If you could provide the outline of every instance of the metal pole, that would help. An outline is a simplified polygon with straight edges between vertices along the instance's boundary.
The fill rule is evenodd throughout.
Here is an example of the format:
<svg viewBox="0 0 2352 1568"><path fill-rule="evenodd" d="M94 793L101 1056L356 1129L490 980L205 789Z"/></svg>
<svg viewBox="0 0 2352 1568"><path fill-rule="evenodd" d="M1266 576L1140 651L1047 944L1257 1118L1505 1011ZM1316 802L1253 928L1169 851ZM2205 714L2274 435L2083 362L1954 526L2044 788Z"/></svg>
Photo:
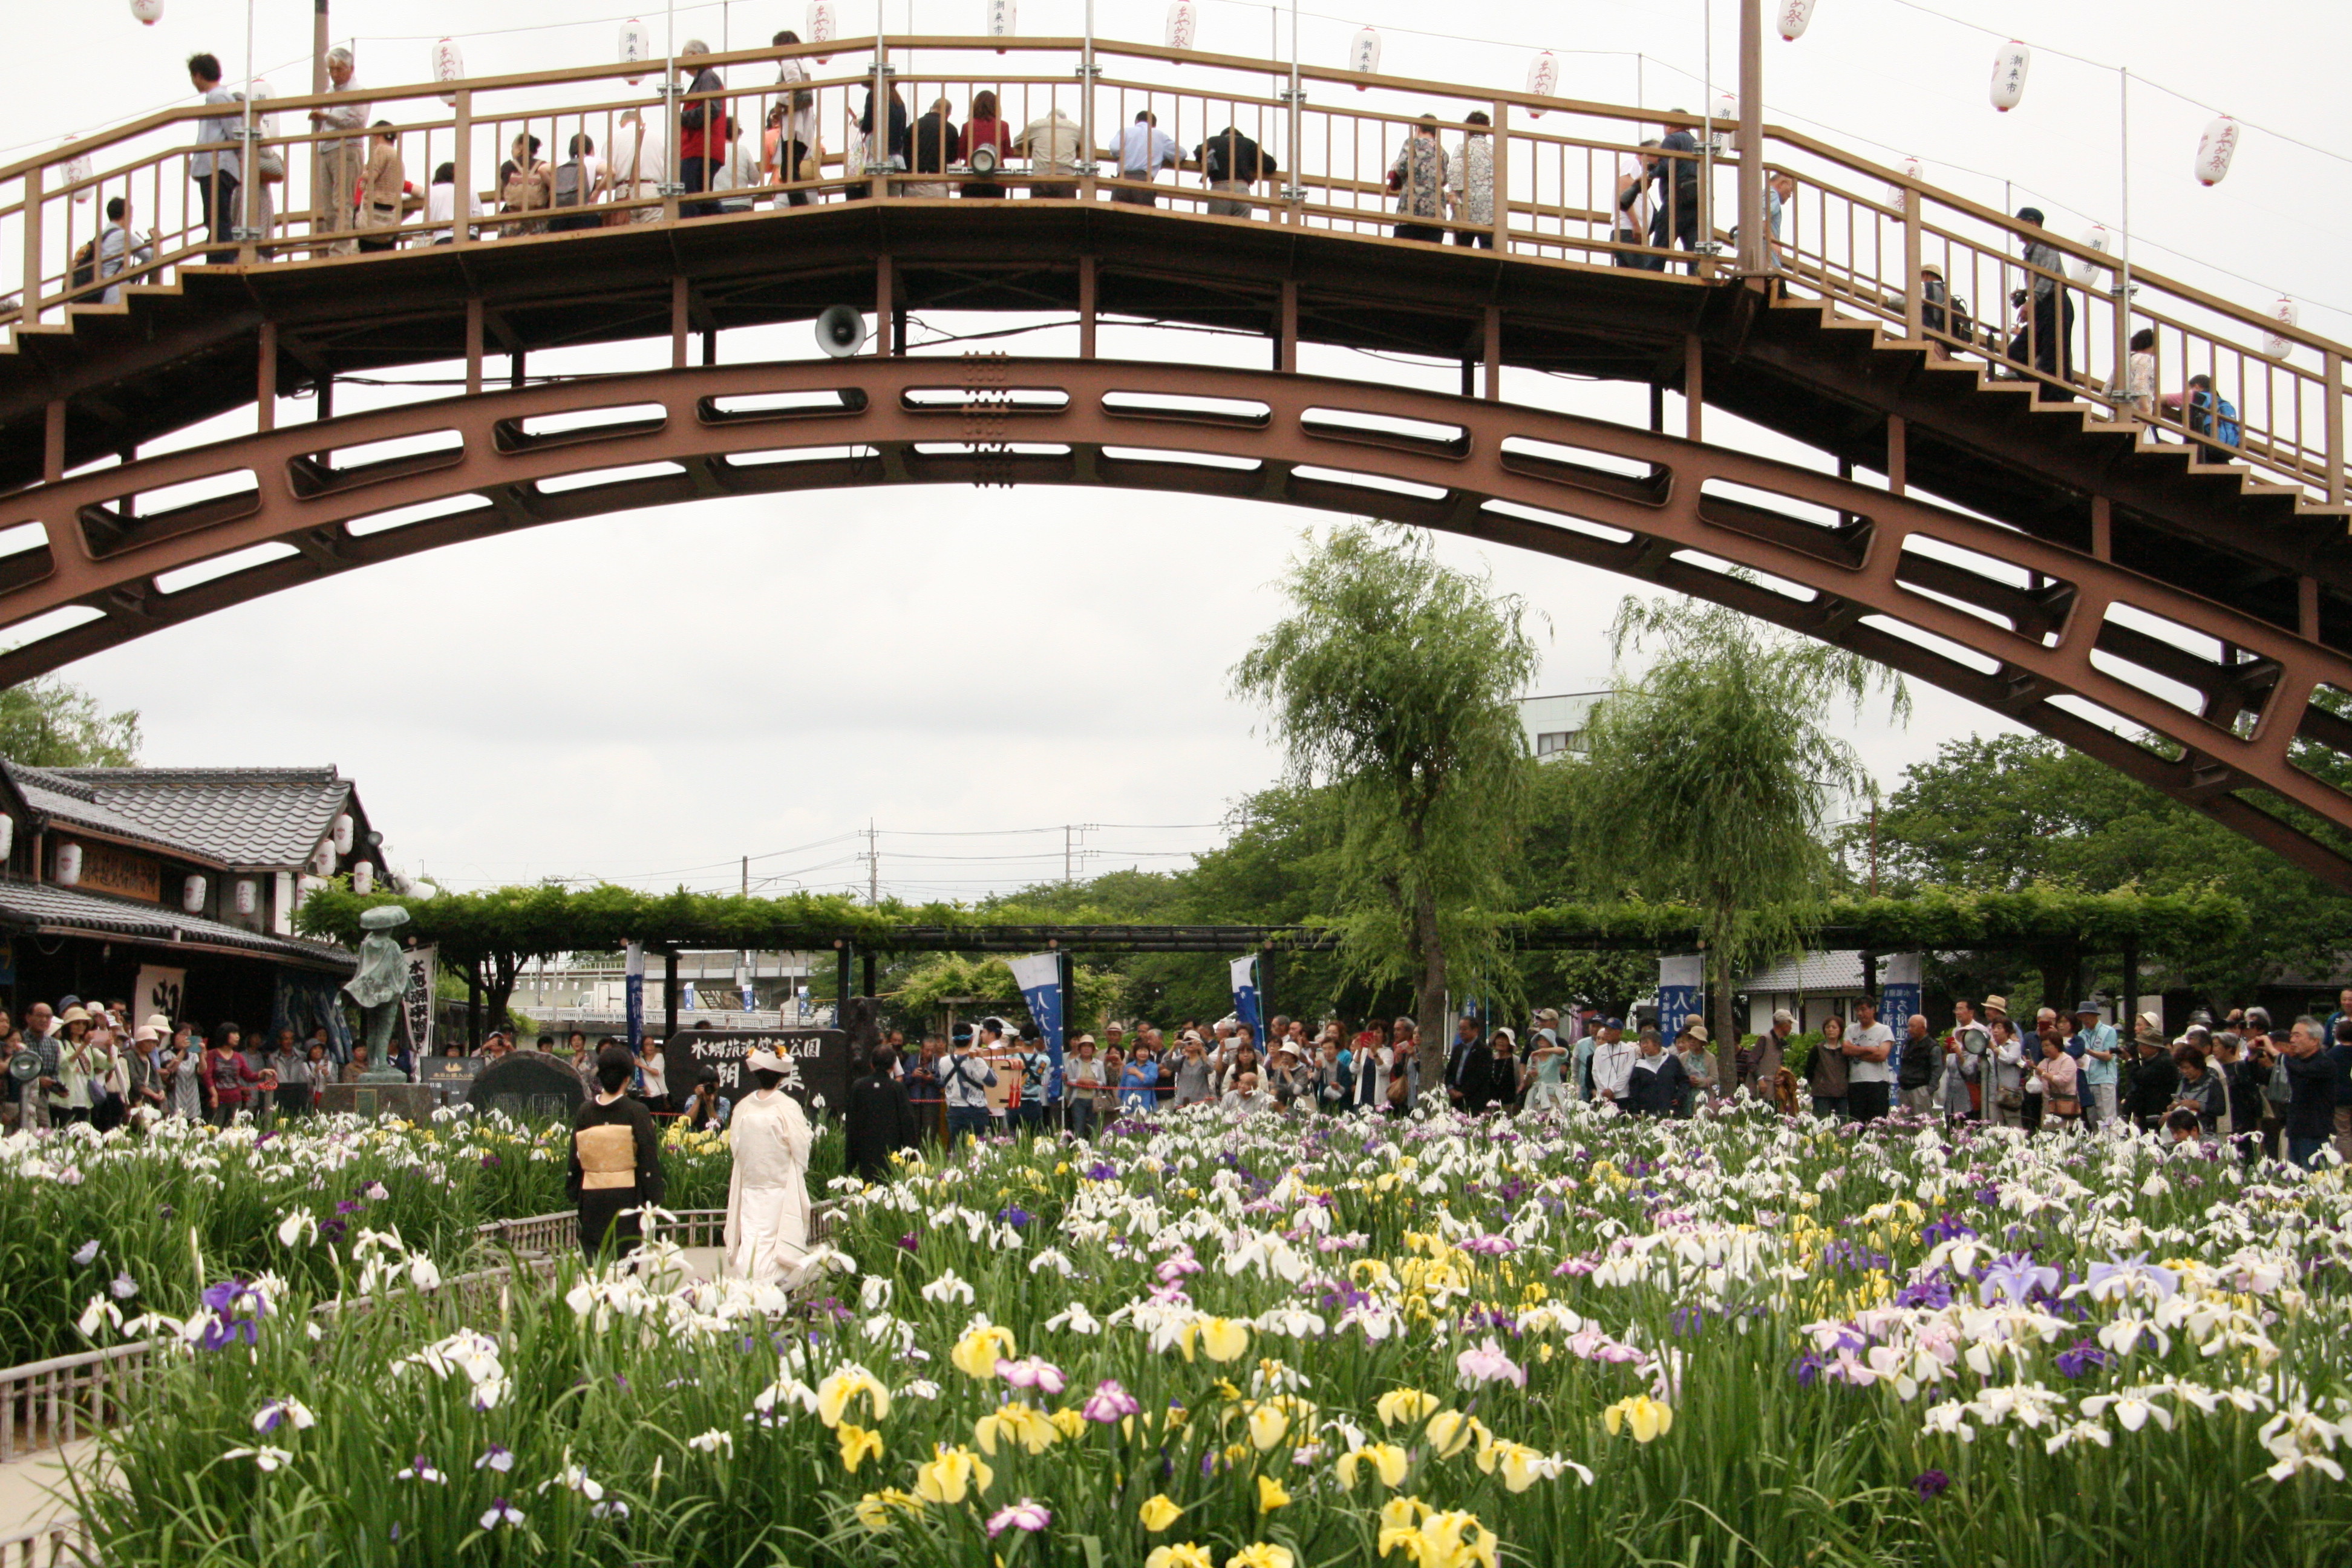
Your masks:
<svg viewBox="0 0 2352 1568"><path fill-rule="evenodd" d="M868 119L870 129L866 133L866 171L870 179L869 194L877 197L887 195L887 61L885 0L877 0L877 24L875 72ZM887 322L877 319L877 336L887 337Z"/></svg>
<svg viewBox="0 0 2352 1568"><path fill-rule="evenodd" d="M330 0L314 0L313 54L310 90L313 95L324 94L329 89L326 58L330 44ZM316 235L324 167L318 141L310 142L310 190L312 207L311 230ZM315 256L323 252L314 250L305 254Z"/></svg>
<svg viewBox="0 0 2352 1568"><path fill-rule="evenodd" d="M2127 67L2120 68L2120 114L2121 235L2116 359L2119 397L2117 412L2128 405L2131 301L2133 292L2130 253L2131 229L2128 117L2130 77Z"/></svg>
<svg viewBox="0 0 2352 1568"><path fill-rule="evenodd" d="M1765 188L1762 140L1763 52L1762 0L1741 0L1739 72L1739 163L1738 180L1738 263L1742 273L1756 275L1767 272L1770 256L1765 228Z"/></svg>
<svg viewBox="0 0 2352 1568"><path fill-rule="evenodd" d="M1297 0L1291 0L1291 56L1288 90L1284 96L1288 107L1288 146L1286 151L1290 166L1290 180L1283 194L1286 201L1295 204L1303 201L1306 193L1303 182L1302 119L1304 94L1301 87L1299 41L1299 16Z"/></svg>
<svg viewBox="0 0 2352 1568"><path fill-rule="evenodd" d="M254 0L247 0L247 83L243 98L240 161L239 214L232 236L242 246L250 244L257 237L254 224L254 190L257 160L254 144L255 128L253 104L256 78L254 63Z"/></svg>
<svg viewBox="0 0 2352 1568"><path fill-rule="evenodd" d="M1699 232L1694 243L1691 270L1696 273L1701 269L1700 258L1712 250L1714 215L1712 164L1716 141L1712 68L1712 0L1703 0L1703 84L1701 111L1705 133L1701 142L1701 181L1699 194ZM1673 237L1670 233L1667 244L1671 247Z"/></svg>
<svg viewBox="0 0 2352 1568"><path fill-rule="evenodd" d="M1094 55L1095 0L1087 0L1085 7L1083 52L1080 70L1081 81L1080 120L1081 143L1079 173L1091 174L1095 171L1094 86L1097 68Z"/></svg>

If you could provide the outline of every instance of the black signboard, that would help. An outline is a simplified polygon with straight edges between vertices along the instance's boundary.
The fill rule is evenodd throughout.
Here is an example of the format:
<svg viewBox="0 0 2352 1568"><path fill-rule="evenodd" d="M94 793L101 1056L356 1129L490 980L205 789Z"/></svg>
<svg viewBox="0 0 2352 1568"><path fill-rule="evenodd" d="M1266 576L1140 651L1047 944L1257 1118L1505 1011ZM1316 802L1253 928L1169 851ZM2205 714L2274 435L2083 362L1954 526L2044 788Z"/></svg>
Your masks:
<svg viewBox="0 0 2352 1568"><path fill-rule="evenodd" d="M783 1087L813 1112L840 1114L852 1079L850 1042L845 1032L833 1029L748 1029L686 1028L669 1037L664 1047L667 1085L678 1104L705 1076L715 1076L721 1097L738 1100L752 1088L744 1073L743 1061L753 1050L773 1050L785 1059L791 1070Z"/></svg>
<svg viewBox="0 0 2352 1568"><path fill-rule="evenodd" d="M416 1068L416 1079L419 1083L445 1090L467 1091L490 1058L480 1056L436 1057L419 1058Z"/></svg>
<svg viewBox="0 0 2352 1568"><path fill-rule="evenodd" d="M560 1118L568 1123L576 1115L586 1096L580 1078L566 1060L540 1052L519 1052L489 1061L475 1077L466 1100L478 1110L499 1110L519 1119Z"/></svg>

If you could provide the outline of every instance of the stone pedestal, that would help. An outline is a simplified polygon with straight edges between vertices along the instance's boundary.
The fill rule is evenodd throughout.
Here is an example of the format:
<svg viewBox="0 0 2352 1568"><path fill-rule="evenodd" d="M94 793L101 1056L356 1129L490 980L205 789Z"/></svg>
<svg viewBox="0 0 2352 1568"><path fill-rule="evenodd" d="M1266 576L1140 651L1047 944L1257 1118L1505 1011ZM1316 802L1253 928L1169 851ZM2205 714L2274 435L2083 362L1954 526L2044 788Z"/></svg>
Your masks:
<svg viewBox="0 0 2352 1568"><path fill-rule="evenodd" d="M431 1086L388 1082L384 1083L335 1083L322 1086L320 1110L324 1113L355 1113L363 1117L394 1116L415 1124L427 1124L441 1097Z"/></svg>

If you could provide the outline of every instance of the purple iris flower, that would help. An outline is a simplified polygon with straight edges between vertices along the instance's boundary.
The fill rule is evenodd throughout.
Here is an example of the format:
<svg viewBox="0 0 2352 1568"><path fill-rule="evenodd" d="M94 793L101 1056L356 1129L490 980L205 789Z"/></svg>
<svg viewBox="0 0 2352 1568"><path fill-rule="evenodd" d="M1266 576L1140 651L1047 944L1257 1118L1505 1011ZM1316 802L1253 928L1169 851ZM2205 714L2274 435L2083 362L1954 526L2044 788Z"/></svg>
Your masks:
<svg viewBox="0 0 2352 1568"><path fill-rule="evenodd" d="M2112 1357L2091 1340L2079 1338L2071 1347L2058 1354L2055 1361L2060 1371L2069 1378L2078 1380L2094 1368L2102 1368L2111 1364Z"/></svg>
<svg viewBox="0 0 2352 1568"><path fill-rule="evenodd" d="M1983 1305L1991 1306L1998 1298L2005 1297L2013 1304L2024 1306L2037 1291L2046 1296L2059 1289L2062 1278L2057 1268L2035 1265L2030 1254L2021 1252L2005 1255L1984 1268L1980 1276L1979 1299Z"/></svg>
<svg viewBox="0 0 2352 1568"><path fill-rule="evenodd" d="M1945 1471L1930 1468L1914 1479L1913 1489L1923 1501L1931 1500L1946 1492L1951 1485L1951 1479Z"/></svg>

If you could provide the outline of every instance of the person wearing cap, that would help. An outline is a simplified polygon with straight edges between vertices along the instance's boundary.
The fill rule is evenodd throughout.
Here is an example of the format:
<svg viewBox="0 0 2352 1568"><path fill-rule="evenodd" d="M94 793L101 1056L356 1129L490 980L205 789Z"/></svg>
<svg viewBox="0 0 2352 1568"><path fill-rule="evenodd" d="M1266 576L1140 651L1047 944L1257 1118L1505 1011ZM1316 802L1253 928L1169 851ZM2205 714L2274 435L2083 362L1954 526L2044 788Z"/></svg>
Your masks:
<svg viewBox="0 0 2352 1568"><path fill-rule="evenodd" d="M1573 1061L1571 1050L1559 1040L1557 1028L1559 1014L1548 1008L1537 1015L1539 1025L1528 1057L1524 1109L1530 1113L1566 1110L1571 1096L1567 1076Z"/></svg>
<svg viewBox="0 0 2352 1568"><path fill-rule="evenodd" d="M898 1052L888 1044L875 1047L869 1070L851 1083L844 1114L845 1166L849 1173L870 1184L882 1184L893 1177L892 1154L918 1146L918 1122L898 1070Z"/></svg>
<svg viewBox="0 0 2352 1568"><path fill-rule="evenodd" d="M1673 1053L1680 1059L1684 1076L1685 1096L1675 1113L1685 1120L1701 1108L1721 1100L1719 1065L1710 1047L1710 1036L1703 1021L1687 1019Z"/></svg>
<svg viewBox="0 0 2352 1568"><path fill-rule="evenodd" d="M2010 345L2009 358L2018 365L2029 363L2042 374L2070 382L2073 371L2071 338L2075 316L2074 303L2063 281L2064 257L2040 232L2045 220L2042 210L2029 205L2019 210L2017 219L2035 232L2027 237L2023 261L2029 271L2027 285L2012 294L2012 300L2025 315ZM2070 385L2056 395L2072 397Z"/></svg>
<svg viewBox="0 0 2352 1568"><path fill-rule="evenodd" d="M657 1134L646 1104L626 1092L637 1066L625 1047L615 1045L601 1050L597 1062L597 1090L576 1113L566 1177L566 1193L578 1206L577 1230L583 1252L593 1265L606 1256L626 1257L642 1244L642 1209L661 1204L667 1192Z"/></svg>
<svg viewBox="0 0 2352 1568"><path fill-rule="evenodd" d="M2076 1030L2067 1048L2082 1063L2081 1088L2085 1125L2094 1128L2112 1122L2116 1115L2117 1056L2121 1046L2116 1027L2102 1022L2095 1002L2079 1002L2075 1013ZM2154 1020L2144 1017L2141 1021L2161 1035Z"/></svg>
<svg viewBox="0 0 2352 1568"><path fill-rule="evenodd" d="M129 1075L129 1113L144 1123L167 1114L171 1098L159 1067L158 1055L161 1035L152 1023L139 1025L132 1032L131 1048L125 1054Z"/></svg>
<svg viewBox="0 0 2352 1568"><path fill-rule="evenodd" d="M1286 1110L1304 1101L1309 1110L1314 1106L1317 1082L1314 1066L1295 1044L1286 1043L1276 1048L1266 1085L1279 1107Z"/></svg>
<svg viewBox="0 0 2352 1568"><path fill-rule="evenodd" d="M737 1103L730 1120L729 1141L733 1158L723 1239L730 1275L756 1281L778 1279L793 1272L806 1254L810 1215L805 1175L814 1137L800 1103L782 1086L798 1079L791 1062L772 1049L754 1051L746 1058L745 1069L755 1089ZM898 1086L888 1075L886 1047L877 1048L874 1059L881 1070L880 1087L895 1094ZM910 1125L885 1135L912 1139ZM872 1152L860 1145L856 1152L862 1156ZM875 1083L872 1071L861 1082Z"/></svg>
<svg viewBox="0 0 2352 1568"><path fill-rule="evenodd" d="M1865 1123L1885 1119L1888 1112L1894 1073L1888 1063L1895 1046L1893 1030L1877 1020L1875 999L1866 996L1856 1001L1854 1026L1846 1033L1843 1049L1848 1060L1847 1110L1853 1121Z"/></svg>
<svg viewBox="0 0 2352 1568"><path fill-rule="evenodd" d="M997 1074L977 1047L983 1029L964 1034L955 1040L950 1054L940 1063L940 1085L946 1110L948 1138L950 1148L966 1133L976 1140L989 1133L991 1118L987 1090L997 1084Z"/></svg>
<svg viewBox="0 0 2352 1568"><path fill-rule="evenodd" d="M1020 1073L1019 1095L1013 1109L1014 1121L1034 1132L1045 1127L1052 1098L1052 1056L1044 1047L1042 1033L1034 1021L1019 1026L1018 1046L1012 1057Z"/></svg>
<svg viewBox="0 0 2352 1568"><path fill-rule="evenodd" d="M1792 1013L1783 1008L1774 1013L1769 1029L1749 1044L1734 1046L1735 1087L1760 1100L1769 1100L1772 1087L1786 1054L1788 1041L1798 1023Z"/></svg>

